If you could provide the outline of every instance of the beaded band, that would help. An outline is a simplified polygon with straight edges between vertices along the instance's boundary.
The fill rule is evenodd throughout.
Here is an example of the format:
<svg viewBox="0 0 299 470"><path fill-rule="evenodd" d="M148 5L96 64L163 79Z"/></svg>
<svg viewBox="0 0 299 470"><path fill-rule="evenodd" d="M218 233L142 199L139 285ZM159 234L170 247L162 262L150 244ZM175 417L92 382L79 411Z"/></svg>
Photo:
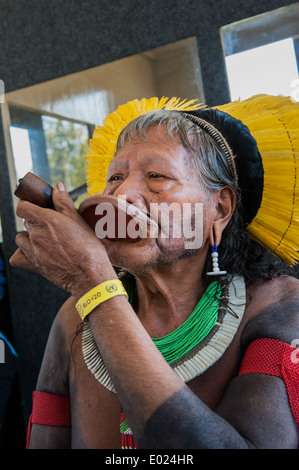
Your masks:
<svg viewBox="0 0 299 470"><path fill-rule="evenodd" d="M246 291L243 277L229 275L228 278L227 296L222 308L219 309L219 314L218 319L214 326L206 338L201 341L198 345L178 360L172 363L171 366L176 373L184 382L188 382L197 376L202 374L218 360L222 356L233 339L236 333L244 314L246 303ZM97 380L110 391L116 392L110 376L93 337L89 322L85 322L83 326L82 339L82 353L87 367ZM194 335L198 334L195 328Z"/></svg>
<svg viewBox="0 0 299 470"><path fill-rule="evenodd" d="M76 304L76 308L82 320L83 321L90 312L94 309L100 304L105 301L118 295L125 295L128 297L127 293L121 281L117 279L114 280L106 281L100 284L82 296Z"/></svg>
<svg viewBox="0 0 299 470"><path fill-rule="evenodd" d="M226 157L232 175L237 188L238 183L238 179L236 167L235 162L235 157L231 148L226 140L222 134L218 129L208 122L196 116L187 113L183 113L183 116L191 120L196 124L202 129L206 131L216 142L224 153Z"/></svg>

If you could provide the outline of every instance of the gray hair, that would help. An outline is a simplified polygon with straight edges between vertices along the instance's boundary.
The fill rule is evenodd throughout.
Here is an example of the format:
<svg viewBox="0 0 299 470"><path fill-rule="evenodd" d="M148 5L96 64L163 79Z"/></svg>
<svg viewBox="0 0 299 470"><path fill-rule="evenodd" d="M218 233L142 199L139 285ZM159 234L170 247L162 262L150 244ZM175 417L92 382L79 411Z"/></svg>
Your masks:
<svg viewBox="0 0 299 470"><path fill-rule="evenodd" d="M189 151L191 156L190 163L197 171L206 188L211 192L216 192L224 186L228 185L237 193L238 189L235 182L226 157L215 140L205 131L192 121L178 112L162 110L160 111L148 113L140 116L129 123L120 134L117 145L116 153L121 149L126 142L136 140L142 139L146 140L147 130L154 126L165 126L168 135L173 139L181 143Z"/></svg>
<svg viewBox="0 0 299 470"><path fill-rule="evenodd" d="M248 283L271 279L276 276L285 273L282 263L263 247L249 237L246 233L241 215L242 207L236 182L230 168L229 163L223 151L209 134L192 121L178 112L161 110L157 112L145 114L131 121L121 133L118 140L116 154L126 142L135 140L146 139L147 130L154 126L165 126L169 136L183 145L190 153L190 163L198 172L200 179L211 193L216 192L224 186L230 186L237 195L237 204L234 212L223 234L220 246L221 267L228 272L243 276ZM211 270L210 256L208 255L204 272Z"/></svg>

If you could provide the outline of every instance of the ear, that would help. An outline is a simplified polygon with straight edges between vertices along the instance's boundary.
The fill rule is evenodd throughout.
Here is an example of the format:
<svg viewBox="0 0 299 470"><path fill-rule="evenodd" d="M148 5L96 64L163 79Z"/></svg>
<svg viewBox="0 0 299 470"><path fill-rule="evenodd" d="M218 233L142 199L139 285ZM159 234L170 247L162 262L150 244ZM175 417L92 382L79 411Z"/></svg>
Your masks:
<svg viewBox="0 0 299 470"><path fill-rule="evenodd" d="M215 205L216 213L211 227L210 238L210 243L214 248L214 242L219 247L221 240L223 231L229 222L232 216L236 206L236 195L234 191L229 186L225 186L215 194Z"/></svg>

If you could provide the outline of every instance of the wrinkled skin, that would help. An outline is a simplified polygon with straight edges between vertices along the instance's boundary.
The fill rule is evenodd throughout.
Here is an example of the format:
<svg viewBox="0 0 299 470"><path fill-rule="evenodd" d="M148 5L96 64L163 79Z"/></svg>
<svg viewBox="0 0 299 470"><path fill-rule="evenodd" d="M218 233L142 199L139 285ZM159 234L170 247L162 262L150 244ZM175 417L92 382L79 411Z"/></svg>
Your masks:
<svg viewBox="0 0 299 470"><path fill-rule="evenodd" d="M184 148L154 128L148 132L147 140L127 143L117 155L108 172L107 195L125 197L128 202L148 206L152 202L202 202L204 206L203 246L187 256L183 239L143 239L135 243L100 241L79 215L66 192L58 185L53 192L55 212L20 201L16 215L23 217L28 233L16 236L18 249L11 259L11 265L38 272L60 287L71 292L72 296L60 310L52 327L37 385L38 390L70 396L72 413L72 429L33 425L30 446L34 448L72 447L77 448L116 448L120 446L119 422L120 402L124 409L139 445L147 447L249 448L296 448L298 444L298 431L289 406L284 383L278 378L255 374L236 377L240 361L249 342L257 337L273 337L289 343L299 337L298 312L298 280L284 277L248 286L246 310L237 334L223 356L201 376L184 385L160 355L150 338L168 334L188 317L204 291L202 275L209 244L221 244L221 235L234 210L235 200L233 192L227 187L212 195L207 193L188 161L189 156ZM86 367L82 356L80 336L76 331L80 322L74 303L90 289L103 281L116 278L114 264L125 267L137 277L138 305L135 313L124 295L117 297L99 305L88 317L92 331L117 391L117 395L109 391L97 382Z"/></svg>

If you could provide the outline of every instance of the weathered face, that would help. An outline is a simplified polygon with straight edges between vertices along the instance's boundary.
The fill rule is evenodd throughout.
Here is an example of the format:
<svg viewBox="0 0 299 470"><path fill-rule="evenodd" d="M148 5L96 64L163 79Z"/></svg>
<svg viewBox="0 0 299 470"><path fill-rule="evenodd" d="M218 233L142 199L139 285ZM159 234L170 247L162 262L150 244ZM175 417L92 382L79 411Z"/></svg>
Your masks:
<svg viewBox="0 0 299 470"><path fill-rule="evenodd" d="M157 231L154 236L150 235L133 243L129 243L123 240L113 242L104 240L105 245L112 263L134 272L134 267L156 265L175 262L188 254L198 253L203 244L207 244L207 237L211 224L213 210L213 199L201 183L198 175L190 164L190 155L183 145L171 139L163 128L153 127L148 131L146 140L139 140L126 143L119 151L110 165L108 172L105 194L124 199L129 203L136 205L153 220L157 227Z"/></svg>

